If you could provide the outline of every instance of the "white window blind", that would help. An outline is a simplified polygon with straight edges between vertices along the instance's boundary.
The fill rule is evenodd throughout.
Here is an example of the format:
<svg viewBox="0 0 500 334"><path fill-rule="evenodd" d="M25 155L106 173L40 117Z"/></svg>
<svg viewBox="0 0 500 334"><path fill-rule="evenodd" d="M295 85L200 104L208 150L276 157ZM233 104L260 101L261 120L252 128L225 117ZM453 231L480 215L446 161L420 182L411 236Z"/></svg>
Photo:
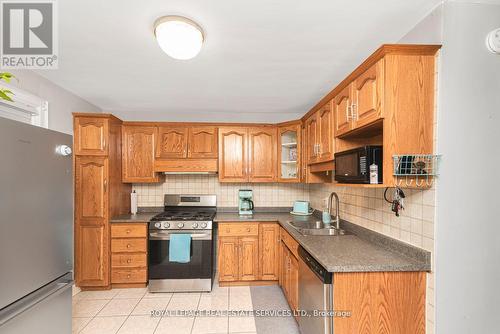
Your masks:
<svg viewBox="0 0 500 334"><path fill-rule="evenodd" d="M0 99L0 116L30 124L47 128L48 126L48 101L45 100L33 94L16 87L10 85L3 82L0 83L0 88L4 89L8 89L14 93L11 97L14 102L12 102Z"/></svg>

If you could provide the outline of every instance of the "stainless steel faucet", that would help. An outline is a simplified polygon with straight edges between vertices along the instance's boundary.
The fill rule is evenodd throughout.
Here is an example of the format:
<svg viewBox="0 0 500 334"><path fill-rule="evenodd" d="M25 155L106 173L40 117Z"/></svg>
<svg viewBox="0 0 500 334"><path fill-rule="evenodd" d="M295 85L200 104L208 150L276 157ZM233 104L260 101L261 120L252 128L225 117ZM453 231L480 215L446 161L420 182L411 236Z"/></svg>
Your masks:
<svg viewBox="0 0 500 334"><path fill-rule="evenodd" d="M340 212L339 208L340 202L339 198L336 192L332 192L329 196L328 205L328 212L331 216L332 214L332 201L335 196L336 204L336 208L335 215L333 220L335 223L335 228L339 230L340 230Z"/></svg>

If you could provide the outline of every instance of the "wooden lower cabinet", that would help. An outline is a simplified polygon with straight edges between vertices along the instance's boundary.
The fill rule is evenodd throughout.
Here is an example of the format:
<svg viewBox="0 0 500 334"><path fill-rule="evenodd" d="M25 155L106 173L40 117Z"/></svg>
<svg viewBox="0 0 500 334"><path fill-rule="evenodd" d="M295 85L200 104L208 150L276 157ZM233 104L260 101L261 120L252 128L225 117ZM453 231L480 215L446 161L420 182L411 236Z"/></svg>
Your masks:
<svg viewBox="0 0 500 334"><path fill-rule="evenodd" d="M113 286L130 286L145 285L147 282L147 223L111 223L111 282Z"/></svg>
<svg viewBox="0 0 500 334"><path fill-rule="evenodd" d="M282 239L280 246L280 284L292 311L298 311L298 258L294 254L288 247L286 243Z"/></svg>
<svg viewBox="0 0 500 334"><path fill-rule="evenodd" d="M404 333L425 334L426 272L362 272L360 273L334 273L333 295L334 309L338 311L346 311L351 313L351 317L334 317L334 332L339 334L370 333L380 333L395 334Z"/></svg>
<svg viewBox="0 0 500 334"><path fill-rule="evenodd" d="M245 282L268 281L277 281L279 277L279 254L278 249L279 241L278 237L279 233L279 228L277 223L261 223L257 222L247 223L236 222L232 223L219 223L218 248L218 261L219 282Z"/></svg>

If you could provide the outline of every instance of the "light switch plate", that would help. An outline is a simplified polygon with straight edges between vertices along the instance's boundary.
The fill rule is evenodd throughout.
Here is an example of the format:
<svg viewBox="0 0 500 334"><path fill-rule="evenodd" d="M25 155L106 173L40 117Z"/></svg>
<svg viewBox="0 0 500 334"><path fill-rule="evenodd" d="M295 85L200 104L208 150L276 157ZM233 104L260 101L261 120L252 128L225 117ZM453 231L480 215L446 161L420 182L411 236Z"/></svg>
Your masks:
<svg viewBox="0 0 500 334"><path fill-rule="evenodd" d="M500 28L497 29L492 31L487 35L486 40L486 44L488 49L492 52L498 54L500 54Z"/></svg>

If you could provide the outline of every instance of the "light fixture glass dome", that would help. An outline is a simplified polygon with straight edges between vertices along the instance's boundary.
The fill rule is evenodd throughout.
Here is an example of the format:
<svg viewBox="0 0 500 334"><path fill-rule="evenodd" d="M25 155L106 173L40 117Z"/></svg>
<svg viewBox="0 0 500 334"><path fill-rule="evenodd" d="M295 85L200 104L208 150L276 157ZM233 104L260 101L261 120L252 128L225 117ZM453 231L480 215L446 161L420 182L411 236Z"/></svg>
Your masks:
<svg viewBox="0 0 500 334"><path fill-rule="evenodd" d="M156 20L154 26L155 36L160 47L166 54L175 59L184 60L194 58L200 51L204 40L203 31L195 22L184 17L178 16L165 16Z"/></svg>

